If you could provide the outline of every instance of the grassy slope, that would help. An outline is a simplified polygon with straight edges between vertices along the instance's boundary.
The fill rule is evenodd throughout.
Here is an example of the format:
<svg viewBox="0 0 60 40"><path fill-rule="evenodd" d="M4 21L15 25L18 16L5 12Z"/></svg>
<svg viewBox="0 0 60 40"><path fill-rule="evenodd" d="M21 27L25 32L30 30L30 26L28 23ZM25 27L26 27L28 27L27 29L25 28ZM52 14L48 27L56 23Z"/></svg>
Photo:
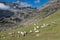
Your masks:
<svg viewBox="0 0 60 40"><path fill-rule="evenodd" d="M19 28L15 30L11 30L0 32L0 35L3 35L1 34L6 35L6 38L5 39L3 38L0 39L3 40L60 40L60 10L58 10L58 11L51 15L47 17L43 20L36 24L40 26L45 23L46 24L47 23L51 25L45 28L40 28L39 31L40 29L40 33L37 34L40 34L40 36L38 37L35 36L37 33L34 33L34 32L30 34L28 34L24 37L21 36L20 38L17 38L17 36L15 37L11 37L6 34L9 32L15 32L16 34L14 35L19 35L17 33L17 31L29 31L30 29L33 30L34 25L33 24L28 27ZM55 24L50 23L52 22L55 22Z"/></svg>

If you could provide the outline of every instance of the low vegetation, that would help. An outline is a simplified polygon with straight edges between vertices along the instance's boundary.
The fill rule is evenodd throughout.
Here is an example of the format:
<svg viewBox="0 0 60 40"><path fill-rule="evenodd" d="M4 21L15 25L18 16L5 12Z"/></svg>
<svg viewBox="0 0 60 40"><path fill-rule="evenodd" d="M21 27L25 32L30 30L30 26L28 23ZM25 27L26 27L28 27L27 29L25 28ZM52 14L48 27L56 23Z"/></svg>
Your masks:
<svg viewBox="0 0 60 40"><path fill-rule="evenodd" d="M60 26L60 10L59 10L53 14L45 18L43 20L37 23L34 23L31 25L25 27L18 28L14 30L13 28L12 30L2 31L2 32L0 32L0 38L1 40L60 40L60 27L59 26ZM34 27L39 26L38 30L39 30L39 32L34 32ZM25 36L21 35L19 32L24 32L24 31L27 32L27 34L25 34ZM43 25L45 25L45 27L42 27ZM13 34L9 34L9 33L13 33ZM46 26L46 24L49 24ZM13 35L12 37L11 35ZM20 31L18 32L18 31ZM30 32L31 32L31 33Z"/></svg>

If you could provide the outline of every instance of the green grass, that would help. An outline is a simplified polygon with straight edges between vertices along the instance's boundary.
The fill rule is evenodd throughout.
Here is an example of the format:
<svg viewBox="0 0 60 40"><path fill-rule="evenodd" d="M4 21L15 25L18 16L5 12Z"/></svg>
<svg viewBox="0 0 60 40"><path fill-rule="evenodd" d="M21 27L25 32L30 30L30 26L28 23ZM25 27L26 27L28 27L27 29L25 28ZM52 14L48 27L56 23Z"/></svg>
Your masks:
<svg viewBox="0 0 60 40"><path fill-rule="evenodd" d="M40 30L39 28L40 32L38 33L36 33L34 32L30 34L29 33L25 36L20 36L20 37L19 39L17 35L20 35L16 33L18 32L16 31L25 31L29 32L29 30L33 30L33 29L35 26L33 24L26 27L17 28L16 30L12 29L14 30L9 30L0 32L0 35L5 35L7 37L5 38L0 38L0 40L60 40L60 10L58 10L58 11L51 15L45 18L41 21L36 24L40 26ZM12 37L7 34L10 32L15 32L16 37ZM49 26L48 26L45 28L41 28L42 23L43 24L47 24L47 23L51 25ZM40 35L39 37L34 36L37 34L41 34ZM55 24L50 23L52 22L55 22Z"/></svg>

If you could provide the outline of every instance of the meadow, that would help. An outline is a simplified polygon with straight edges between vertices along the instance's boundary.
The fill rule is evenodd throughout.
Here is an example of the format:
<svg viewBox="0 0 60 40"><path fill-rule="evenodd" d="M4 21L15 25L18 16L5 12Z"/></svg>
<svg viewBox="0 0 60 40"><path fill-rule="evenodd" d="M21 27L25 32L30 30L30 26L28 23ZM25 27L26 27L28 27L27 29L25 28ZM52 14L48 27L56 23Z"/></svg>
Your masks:
<svg viewBox="0 0 60 40"><path fill-rule="evenodd" d="M34 25L34 23L25 27L23 27L15 29L5 31L1 31L0 34L0 40L60 40L60 10L57 11L53 14L48 16L48 17L45 18L41 21L37 23L35 22L36 25ZM26 31L28 33L24 36L22 36L22 35L17 33L18 31L22 32L20 31ZM34 29L34 27L38 26L39 26L39 30L38 28L39 32L37 33L32 30ZM50 24L47 26L42 28L41 26L44 24ZM14 32L14 34L13 35L15 36L12 36L7 33L11 33ZM30 33L28 32L31 30L34 32ZM19 35L20 35L20 36L19 37Z"/></svg>

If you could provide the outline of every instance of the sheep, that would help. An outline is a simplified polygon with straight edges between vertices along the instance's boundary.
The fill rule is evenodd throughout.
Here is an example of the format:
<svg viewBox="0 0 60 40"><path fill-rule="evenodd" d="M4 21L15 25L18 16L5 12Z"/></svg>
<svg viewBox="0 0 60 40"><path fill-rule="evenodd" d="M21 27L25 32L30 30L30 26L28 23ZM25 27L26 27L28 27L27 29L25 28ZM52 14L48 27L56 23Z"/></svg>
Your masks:
<svg viewBox="0 0 60 40"><path fill-rule="evenodd" d="M43 24L43 26L46 26L46 24Z"/></svg>
<svg viewBox="0 0 60 40"><path fill-rule="evenodd" d="M28 32L32 33L34 31L31 30Z"/></svg>
<svg viewBox="0 0 60 40"><path fill-rule="evenodd" d="M48 26L50 24L45 24Z"/></svg>
<svg viewBox="0 0 60 40"><path fill-rule="evenodd" d="M43 28L51 25L47 24L44 24L40 27Z"/></svg>
<svg viewBox="0 0 60 40"><path fill-rule="evenodd" d="M35 28L34 26L34 31L37 30L36 26Z"/></svg>
<svg viewBox="0 0 60 40"><path fill-rule="evenodd" d="M10 35L8 36L15 37L15 32L14 32L7 33Z"/></svg>
<svg viewBox="0 0 60 40"><path fill-rule="evenodd" d="M46 24L46 26L50 26L50 24Z"/></svg>
<svg viewBox="0 0 60 40"><path fill-rule="evenodd" d="M46 24L44 24L40 27L42 28L46 27Z"/></svg>
<svg viewBox="0 0 60 40"><path fill-rule="evenodd" d="M41 28L44 28L46 26L41 26Z"/></svg>
<svg viewBox="0 0 60 40"><path fill-rule="evenodd" d="M57 25L56 22L52 22L52 24Z"/></svg>
<svg viewBox="0 0 60 40"><path fill-rule="evenodd" d="M5 36L3 35L1 35L1 38L5 38Z"/></svg>
<svg viewBox="0 0 60 40"><path fill-rule="evenodd" d="M36 26L35 22L34 25Z"/></svg>
<svg viewBox="0 0 60 40"><path fill-rule="evenodd" d="M7 37L2 37L5 39Z"/></svg>
<svg viewBox="0 0 60 40"><path fill-rule="evenodd" d="M18 31L18 35L20 32L21 31Z"/></svg>
<svg viewBox="0 0 60 40"><path fill-rule="evenodd" d="M39 31L40 30L35 30L35 33L38 33Z"/></svg>
<svg viewBox="0 0 60 40"><path fill-rule="evenodd" d="M10 35L13 33L10 33L12 32L8 33Z"/></svg>
<svg viewBox="0 0 60 40"><path fill-rule="evenodd" d="M51 22L54 24L55 24L55 22Z"/></svg>
<svg viewBox="0 0 60 40"><path fill-rule="evenodd" d="M4 35L1 35L1 37L4 37Z"/></svg>
<svg viewBox="0 0 60 40"><path fill-rule="evenodd" d="M36 26L37 29L39 29L39 26Z"/></svg>
<svg viewBox="0 0 60 40"><path fill-rule="evenodd" d="M22 34L20 35L25 36L25 33L23 32L20 33Z"/></svg>
<svg viewBox="0 0 60 40"><path fill-rule="evenodd" d="M11 35L16 33L15 32L10 32L7 34Z"/></svg>
<svg viewBox="0 0 60 40"><path fill-rule="evenodd" d="M28 34L26 33L28 32L24 31L25 34Z"/></svg>

